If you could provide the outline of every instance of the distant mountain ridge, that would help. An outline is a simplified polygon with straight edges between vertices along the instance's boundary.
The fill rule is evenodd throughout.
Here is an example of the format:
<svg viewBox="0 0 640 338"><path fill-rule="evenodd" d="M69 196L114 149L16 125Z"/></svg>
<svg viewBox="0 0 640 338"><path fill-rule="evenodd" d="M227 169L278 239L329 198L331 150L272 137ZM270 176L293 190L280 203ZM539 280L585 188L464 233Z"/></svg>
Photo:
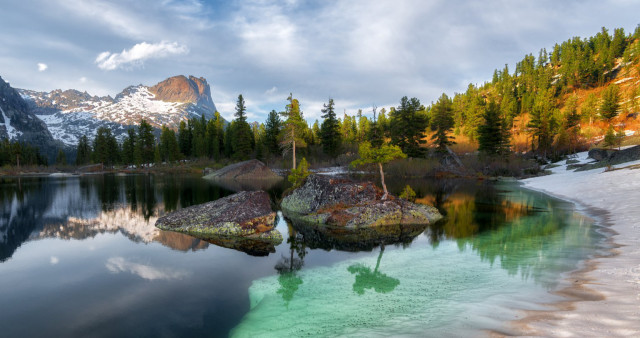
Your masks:
<svg viewBox="0 0 640 338"><path fill-rule="evenodd" d="M180 122L194 116L214 117L216 109L207 79L180 75L164 80L151 87L140 85L127 87L113 98L109 96L99 97L75 90L55 90L47 93L21 89L17 89L21 96L26 100L30 110L45 123L54 138L69 146L75 146L82 135L87 135L91 140L99 127L109 127L120 141L128 129L138 124L143 118L154 127L159 128L164 125L176 129Z"/></svg>

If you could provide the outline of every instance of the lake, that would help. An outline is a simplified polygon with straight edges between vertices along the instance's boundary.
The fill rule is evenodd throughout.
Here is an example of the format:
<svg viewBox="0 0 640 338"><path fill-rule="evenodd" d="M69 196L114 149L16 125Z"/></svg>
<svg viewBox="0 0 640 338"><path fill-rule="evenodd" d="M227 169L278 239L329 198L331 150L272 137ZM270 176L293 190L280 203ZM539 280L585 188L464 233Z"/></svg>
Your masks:
<svg viewBox="0 0 640 338"><path fill-rule="evenodd" d="M238 186L220 186L193 176L157 175L98 175L78 177L0 178L0 336L15 337L49 336L144 337L200 336L271 337L302 336L476 336L491 330L509 332L507 322L523 315L515 309L545 309L540 303L559 301L560 297L551 293L561 285L562 277L603 248L605 238L591 220L576 213L571 204L511 184L463 180L389 180L390 193L398 194L408 182L418 194L417 202L435 205L445 215L445 219L395 244L382 246L348 247L306 235L279 215L277 228L286 240L272 251L258 252L226 248L182 234L161 231L153 227L157 218L171 211L231 195ZM269 192L274 200L280 197L286 186L270 187Z"/></svg>

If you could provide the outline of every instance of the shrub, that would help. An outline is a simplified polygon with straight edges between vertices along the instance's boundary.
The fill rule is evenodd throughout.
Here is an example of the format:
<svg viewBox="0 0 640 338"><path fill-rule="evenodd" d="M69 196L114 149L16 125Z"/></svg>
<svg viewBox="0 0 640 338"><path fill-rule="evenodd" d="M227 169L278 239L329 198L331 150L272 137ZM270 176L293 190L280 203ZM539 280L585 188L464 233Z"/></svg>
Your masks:
<svg viewBox="0 0 640 338"><path fill-rule="evenodd" d="M412 189L410 185L406 185L404 189L400 194L399 197L406 200L411 202L415 202L416 198L416 192Z"/></svg>
<svg viewBox="0 0 640 338"><path fill-rule="evenodd" d="M304 157L298 165L296 169L292 170L290 175L288 177L288 181L293 184L294 188L300 187L309 174L309 165L306 159Z"/></svg>

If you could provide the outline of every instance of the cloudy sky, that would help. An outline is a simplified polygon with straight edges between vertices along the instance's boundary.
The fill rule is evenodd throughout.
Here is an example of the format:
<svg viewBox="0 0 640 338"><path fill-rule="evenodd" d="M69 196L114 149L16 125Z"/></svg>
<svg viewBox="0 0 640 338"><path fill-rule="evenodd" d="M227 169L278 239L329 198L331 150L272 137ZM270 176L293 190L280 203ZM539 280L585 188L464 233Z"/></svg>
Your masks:
<svg viewBox="0 0 640 338"><path fill-rule="evenodd" d="M92 94L113 96L129 85L141 84L152 85L168 77L180 74L206 77L211 86L213 99L224 117L232 117L236 97L241 92L246 99L251 119L262 120L270 109L282 110L290 91L299 99L306 117L311 120L319 117L322 103L334 97L338 111L369 110L372 104L382 107L396 106L402 96L417 97L426 105L443 93L463 92L469 83L481 83L491 78L493 70L507 63L512 67L527 53L537 54L541 47L549 49L556 43L575 36L586 37L596 34L603 26L611 29L621 27L631 33L640 22L640 1L630 0L523 1L511 0L462 1L456 0L377 1L373 0L317 1L289 0L280 1L162 0L113 1L93 0L24 0L3 2L0 14L0 76L15 87L46 91L59 88L85 90Z"/></svg>

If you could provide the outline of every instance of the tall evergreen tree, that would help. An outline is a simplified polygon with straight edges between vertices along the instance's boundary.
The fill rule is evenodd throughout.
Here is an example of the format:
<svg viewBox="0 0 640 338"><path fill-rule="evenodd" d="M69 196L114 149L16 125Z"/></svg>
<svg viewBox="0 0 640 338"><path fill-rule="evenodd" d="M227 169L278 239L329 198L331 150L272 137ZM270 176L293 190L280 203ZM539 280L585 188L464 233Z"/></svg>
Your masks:
<svg viewBox="0 0 640 338"><path fill-rule="evenodd" d="M278 138L281 131L282 125L279 115L274 109L269 114L265 126L265 134L264 143L269 153L274 154L278 154L280 151Z"/></svg>
<svg viewBox="0 0 640 338"><path fill-rule="evenodd" d="M291 93L288 98L289 103L284 110L286 111L279 113L285 118L281 135L281 140L280 144L284 155L290 151L292 152L292 169L296 170L296 148L301 147L306 147L306 143L303 138L304 131L307 127L307 125L303 118L303 115L300 109L300 105L298 100L293 98Z"/></svg>
<svg viewBox="0 0 640 338"><path fill-rule="evenodd" d="M80 166L83 165L88 164L91 160L91 147L90 147L88 139L86 135L84 135L80 137L77 148L76 165Z"/></svg>
<svg viewBox="0 0 640 338"><path fill-rule="evenodd" d="M239 94L237 102L235 116L236 117L232 136L232 141L233 157L237 159L244 160L248 159L252 150L252 136L253 134L250 126L247 122L245 102L241 94Z"/></svg>
<svg viewBox="0 0 640 338"><path fill-rule="evenodd" d="M614 84L609 86L605 89L603 93L602 102L600 106L600 113L603 119L607 121L608 123L619 114L620 103L619 90L618 86Z"/></svg>
<svg viewBox="0 0 640 338"><path fill-rule="evenodd" d="M410 157L420 157L424 155L424 150L421 145L427 143L424 139L429 120L422 109L420 102L417 98L408 99L405 95L400 102L400 106L390 112L390 129L391 143L400 147L404 153Z"/></svg>
<svg viewBox="0 0 640 338"><path fill-rule="evenodd" d="M368 131L367 137L367 141L370 142L371 146L375 148L381 147L384 142L383 132L381 128L380 128L378 124L377 111L377 107L373 106L372 110L373 114L373 120L370 124L370 127Z"/></svg>
<svg viewBox="0 0 640 338"><path fill-rule="evenodd" d="M478 135L479 151L484 154L491 156L502 155L508 152L509 138L507 123L500 117L500 112L499 108L495 102L491 101L487 106L483 116L484 122L478 129Z"/></svg>
<svg viewBox="0 0 640 338"><path fill-rule="evenodd" d="M179 125L178 132L178 140L180 151L186 158L191 156L192 145L191 143L192 139L192 135L191 124L187 124L185 121L181 121Z"/></svg>
<svg viewBox="0 0 640 338"><path fill-rule="evenodd" d="M105 127L100 127L97 131L96 137L94 138L93 147L93 155L95 163L102 163L105 165L110 166L118 162L119 157L118 150L118 145L116 140L110 129Z"/></svg>
<svg viewBox="0 0 640 338"><path fill-rule="evenodd" d="M136 141L137 137L134 128L127 129L127 135L124 140L122 144L122 162L127 165L135 164L135 157Z"/></svg>
<svg viewBox="0 0 640 338"><path fill-rule="evenodd" d="M323 105L322 114L323 121L320 134L321 141L324 153L333 157L337 156L340 150L341 144L341 140L340 127L334 109L334 99L329 99L328 103Z"/></svg>
<svg viewBox="0 0 640 338"><path fill-rule="evenodd" d="M138 127L138 131L136 149L138 153L138 164L145 164L154 162L155 141L155 137L153 134L153 128L145 119L141 119L140 123Z"/></svg>
<svg viewBox="0 0 640 338"><path fill-rule="evenodd" d="M161 133L160 140L158 148L159 154L161 161L172 162L179 160L180 156L179 148L175 133L172 129L170 129L163 125Z"/></svg>
<svg viewBox="0 0 640 338"><path fill-rule="evenodd" d="M446 94L443 94L432 108L432 113L433 119L431 125L435 130L435 134L431 136L437 150L440 152L446 152L448 146L454 144L453 138L450 134L454 125L452 101Z"/></svg>

